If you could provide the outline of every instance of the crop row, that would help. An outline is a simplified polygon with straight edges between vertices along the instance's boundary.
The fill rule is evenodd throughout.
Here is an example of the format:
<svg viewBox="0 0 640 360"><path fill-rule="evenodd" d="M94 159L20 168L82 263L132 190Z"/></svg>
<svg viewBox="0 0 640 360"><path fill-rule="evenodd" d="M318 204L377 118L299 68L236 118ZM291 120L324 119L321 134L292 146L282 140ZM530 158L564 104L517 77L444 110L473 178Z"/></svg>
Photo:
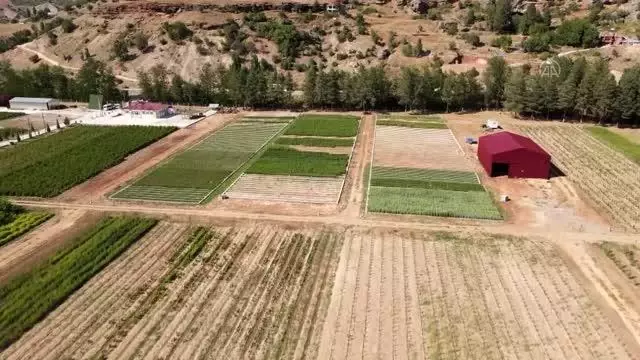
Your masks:
<svg viewBox="0 0 640 360"><path fill-rule="evenodd" d="M350 147L354 144L354 139L350 138L340 138L306 137L280 137L274 144L281 145L301 145L305 146L326 147Z"/></svg>
<svg viewBox="0 0 640 360"><path fill-rule="evenodd" d="M167 135L176 129L168 127L145 127L133 126L111 127L79 126L30 142L26 142L0 153L0 195L31 196L51 197L57 195L75 185L122 161L128 155Z"/></svg>
<svg viewBox="0 0 640 360"><path fill-rule="evenodd" d="M439 122L425 122L413 121L397 120L378 120L376 124L383 126L393 126L413 128L434 129L448 129L447 125L443 123Z"/></svg>
<svg viewBox="0 0 640 360"><path fill-rule="evenodd" d="M316 136L349 137L353 137L357 135L358 127L358 118L354 116L340 115L302 115L296 119L290 128L286 131L285 135Z"/></svg>
<svg viewBox="0 0 640 360"><path fill-rule="evenodd" d="M318 152L308 152L300 151L284 146L272 146L248 169L247 173L259 174L278 175L315 176L338 176L346 173L346 168L349 156L341 154L333 154Z"/></svg>
<svg viewBox="0 0 640 360"><path fill-rule="evenodd" d="M273 138L287 126L287 124L254 122L233 124L214 134L195 146L179 154L163 164L135 183L131 188L127 188L111 196L115 198L167 201L176 201L192 203L198 203L232 176Z"/></svg>
<svg viewBox="0 0 640 360"><path fill-rule="evenodd" d="M370 186L368 210L374 212L452 217L487 219L502 219L501 215L488 193L477 191L456 191L436 189L408 188Z"/></svg>
<svg viewBox="0 0 640 360"><path fill-rule="evenodd" d="M522 130L540 143L552 153L555 165L562 169L569 179L587 195L599 208L608 214L613 223L622 227L626 230L638 231L639 227L638 222L640 218L640 181L637 175L640 170L637 165L619 153L589 136L586 132L577 127L556 126L552 127L538 127L522 126Z"/></svg>
<svg viewBox="0 0 640 360"><path fill-rule="evenodd" d="M387 179L410 180L415 180L441 182L479 184L478 178L474 172L466 171L431 169L403 168L393 167L379 167L377 166L372 168L372 179Z"/></svg>
<svg viewBox="0 0 640 360"><path fill-rule="evenodd" d="M25 275L15 278L0 288L0 350L7 347L59 305L69 296L131 245L155 225L157 221L150 219L118 217L105 219L88 232L72 242L72 246L60 251Z"/></svg>
<svg viewBox="0 0 640 360"><path fill-rule="evenodd" d="M26 233L33 228L39 225L52 217L53 214L45 212L27 212L19 214L11 223L0 226L0 246L1 246L13 240Z"/></svg>

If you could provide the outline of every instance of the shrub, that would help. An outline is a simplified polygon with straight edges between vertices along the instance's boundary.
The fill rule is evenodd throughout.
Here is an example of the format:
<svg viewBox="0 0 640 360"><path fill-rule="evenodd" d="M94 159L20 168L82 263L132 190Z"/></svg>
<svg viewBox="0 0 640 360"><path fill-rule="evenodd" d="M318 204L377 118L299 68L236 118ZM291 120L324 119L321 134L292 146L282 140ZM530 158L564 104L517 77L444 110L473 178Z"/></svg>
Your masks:
<svg viewBox="0 0 640 360"><path fill-rule="evenodd" d="M77 27L77 25L72 22L74 21L64 18L66 19L63 19L60 25L64 32L66 33L70 33L74 31Z"/></svg>
<svg viewBox="0 0 640 360"><path fill-rule="evenodd" d="M348 58L348 55L344 53L339 53L336 55L336 59L339 61L341 61Z"/></svg>
<svg viewBox="0 0 640 360"><path fill-rule="evenodd" d="M454 22L446 22L448 23L443 23L441 26L441 28L447 35L454 36L458 33L458 24Z"/></svg>
<svg viewBox="0 0 640 360"><path fill-rule="evenodd" d="M479 36L475 33L465 33L461 36L464 41L473 46L476 47L482 46L482 42L480 40Z"/></svg>
<svg viewBox="0 0 640 360"><path fill-rule="evenodd" d="M504 50L508 50L512 45L512 40L511 36L507 35L501 35L501 36L494 38L491 43L491 46L500 48Z"/></svg>
<svg viewBox="0 0 640 360"><path fill-rule="evenodd" d="M176 41L183 40L189 38L194 33L182 22L179 21L171 23L167 22L163 23L162 27L171 40Z"/></svg>

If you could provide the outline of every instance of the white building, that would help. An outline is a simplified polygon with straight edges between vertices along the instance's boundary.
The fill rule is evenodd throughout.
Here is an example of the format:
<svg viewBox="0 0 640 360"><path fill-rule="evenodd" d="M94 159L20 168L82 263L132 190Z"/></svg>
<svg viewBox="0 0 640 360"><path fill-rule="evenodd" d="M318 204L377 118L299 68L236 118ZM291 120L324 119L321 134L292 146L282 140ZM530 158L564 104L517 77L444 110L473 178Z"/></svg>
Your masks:
<svg viewBox="0 0 640 360"><path fill-rule="evenodd" d="M21 110L47 110L51 109L60 104L56 99L48 98L41 98L19 97L15 97L9 100L10 109Z"/></svg>

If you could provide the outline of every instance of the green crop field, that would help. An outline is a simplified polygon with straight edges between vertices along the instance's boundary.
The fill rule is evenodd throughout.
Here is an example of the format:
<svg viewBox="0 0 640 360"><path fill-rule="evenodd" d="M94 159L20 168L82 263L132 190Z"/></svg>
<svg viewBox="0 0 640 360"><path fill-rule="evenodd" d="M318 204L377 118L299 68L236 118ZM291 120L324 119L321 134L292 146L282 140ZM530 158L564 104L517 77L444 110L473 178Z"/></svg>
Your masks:
<svg viewBox="0 0 640 360"><path fill-rule="evenodd" d="M258 152L288 125L287 123L272 123L252 122L232 124L227 126L193 147L179 154L156 168L132 185L111 196L116 199L148 200L189 203L196 204L205 200L214 190L240 172L241 168Z"/></svg>
<svg viewBox="0 0 640 360"><path fill-rule="evenodd" d="M623 136L602 127L587 127L587 129L591 135L609 146L615 150L620 152L636 163L640 164L640 145L635 143Z"/></svg>
<svg viewBox="0 0 640 360"><path fill-rule="evenodd" d="M502 219L501 215L488 193L479 191L455 191L436 189L384 187L372 186L369 192L368 211L375 212L402 214L410 214L434 216L486 219Z"/></svg>
<svg viewBox="0 0 640 360"><path fill-rule="evenodd" d="M247 173L274 175L320 176L337 176L345 174L349 156L341 154L333 154L318 152L308 152L300 151L284 146L271 146L247 171Z"/></svg>
<svg viewBox="0 0 640 360"><path fill-rule="evenodd" d="M358 118L354 116L340 115L302 115L295 120L291 127L286 131L285 135L313 136L338 137L356 137L358 130Z"/></svg>
<svg viewBox="0 0 640 360"><path fill-rule="evenodd" d="M298 145L318 147L352 147L355 140L352 138L340 138L306 137L280 137L275 143L279 145Z"/></svg>
<svg viewBox="0 0 640 360"><path fill-rule="evenodd" d="M499 219L500 215L490 196L479 182L475 173L465 171L384 167L373 167L371 173L370 188L368 204L368 211L377 212L472 218L489 219Z"/></svg>
<svg viewBox="0 0 640 360"><path fill-rule="evenodd" d="M413 121L395 120L397 119L390 120L382 119L376 121L376 125L389 126L396 126L414 128L437 129L446 129L448 128L446 124L439 122L427 122Z"/></svg>
<svg viewBox="0 0 640 360"><path fill-rule="evenodd" d="M167 127L151 127L129 126L116 127L78 126L32 141L22 143L8 149L0 151L0 195L53 197L77 184L124 160L126 156L167 135L176 129Z"/></svg>
<svg viewBox="0 0 640 360"><path fill-rule="evenodd" d="M12 222L0 226L0 246L4 245L26 233L35 227L41 224L51 218L53 214L45 212L25 212L16 216Z"/></svg>
<svg viewBox="0 0 640 360"><path fill-rule="evenodd" d="M26 115L25 113L19 112L0 112L0 121L14 118L19 117Z"/></svg>
<svg viewBox="0 0 640 360"><path fill-rule="evenodd" d="M131 218L106 218L94 228L74 241L72 246L60 251L29 272L12 280L0 288L0 350L6 348L66 299L155 225L156 221L151 219Z"/></svg>

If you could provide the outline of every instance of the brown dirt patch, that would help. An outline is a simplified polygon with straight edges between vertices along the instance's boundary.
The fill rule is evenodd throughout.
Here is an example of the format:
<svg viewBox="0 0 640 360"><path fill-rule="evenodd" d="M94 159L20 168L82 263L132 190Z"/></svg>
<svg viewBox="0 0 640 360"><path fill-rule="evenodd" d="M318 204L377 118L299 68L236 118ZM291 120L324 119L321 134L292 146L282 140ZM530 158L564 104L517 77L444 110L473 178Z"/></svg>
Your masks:
<svg viewBox="0 0 640 360"><path fill-rule="evenodd" d="M299 145L290 145L290 147L299 151L312 152L317 152L335 154L345 154L347 155L351 153L352 147L318 147Z"/></svg>
<svg viewBox="0 0 640 360"><path fill-rule="evenodd" d="M0 248L0 284L21 273L27 271L60 249L71 240L96 223L103 216L98 213L81 210L61 210L51 219L23 236L7 244Z"/></svg>

